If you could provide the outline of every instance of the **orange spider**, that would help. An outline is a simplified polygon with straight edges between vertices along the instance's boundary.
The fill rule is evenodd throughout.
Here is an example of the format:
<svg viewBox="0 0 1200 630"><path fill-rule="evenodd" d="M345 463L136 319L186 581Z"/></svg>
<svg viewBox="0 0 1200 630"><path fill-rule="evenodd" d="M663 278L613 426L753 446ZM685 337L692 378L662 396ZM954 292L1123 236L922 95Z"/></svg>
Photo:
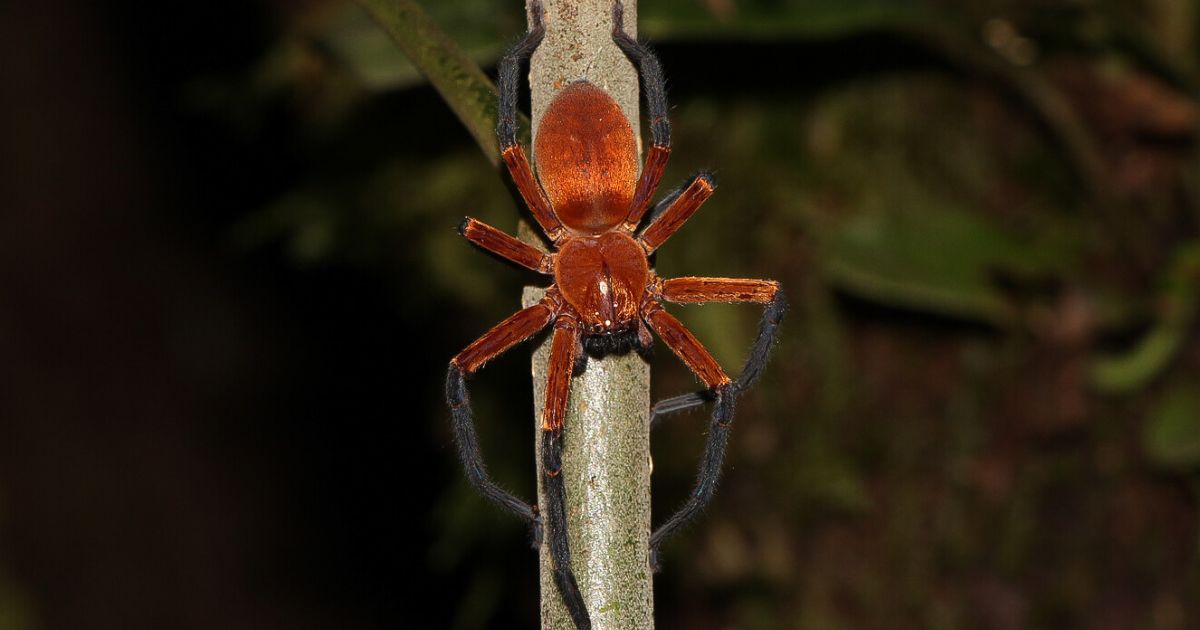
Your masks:
<svg viewBox="0 0 1200 630"><path fill-rule="evenodd" d="M715 405L705 453L694 490L682 507L651 535L650 564L657 570L658 547L664 539L701 511L710 500L721 469L736 396L760 375L786 306L778 282L768 280L691 277L661 279L650 269L647 258L687 221L714 191L713 177L703 171L660 201L648 218L644 216L664 170L670 150L670 126L661 67L651 51L623 32L623 7L618 0L613 9L613 40L639 68L650 116L653 144L639 175L637 144L633 129L615 101L600 88L582 79L566 86L552 101L542 118L536 140L537 177L515 135L518 69L543 38L542 7L534 3L531 30L504 56L499 68L499 137L503 158L522 198L554 247L549 254L470 217L461 224L460 232L475 245L526 268L554 277L541 302L518 312L489 330L450 361L446 389L461 459L470 481L484 496L528 521L539 545L542 525L539 509L502 489L489 478L478 446L465 381L491 359L553 324L553 329L542 427L542 470L548 501L545 511L557 586L578 629L592 627L572 571L565 521L565 492L561 475L561 436L572 375L591 356L649 349L653 330L706 386L708 390L661 401L653 410L655 417L713 401ZM662 307L661 300L679 303L748 302L766 305L755 344L740 377L733 381L690 331Z"/></svg>

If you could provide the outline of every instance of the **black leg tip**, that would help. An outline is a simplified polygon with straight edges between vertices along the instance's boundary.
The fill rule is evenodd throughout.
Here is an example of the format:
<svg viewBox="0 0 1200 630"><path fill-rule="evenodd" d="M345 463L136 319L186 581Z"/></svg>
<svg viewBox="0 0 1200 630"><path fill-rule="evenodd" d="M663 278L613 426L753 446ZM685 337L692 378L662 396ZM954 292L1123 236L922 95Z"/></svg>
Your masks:
<svg viewBox="0 0 1200 630"><path fill-rule="evenodd" d="M463 219L457 227L457 231L460 235L465 237L465 232L470 221L470 217L464 217Z"/></svg>
<svg viewBox="0 0 1200 630"><path fill-rule="evenodd" d="M652 545L650 548L649 559L649 565L652 573L656 574L660 572L661 570L660 552L657 546Z"/></svg>
<svg viewBox="0 0 1200 630"><path fill-rule="evenodd" d="M543 30L544 8L540 0L534 0L530 3L530 7L532 22L532 26L530 30L535 32Z"/></svg>
<svg viewBox="0 0 1200 630"><path fill-rule="evenodd" d="M452 407L459 405L465 397L465 386L463 372L452 362L448 368L445 386L447 400Z"/></svg>
<svg viewBox="0 0 1200 630"><path fill-rule="evenodd" d="M532 550L539 551L543 543L544 531L544 527L542 518L540 514L534 516L530 523L530 539Z"/></svg>

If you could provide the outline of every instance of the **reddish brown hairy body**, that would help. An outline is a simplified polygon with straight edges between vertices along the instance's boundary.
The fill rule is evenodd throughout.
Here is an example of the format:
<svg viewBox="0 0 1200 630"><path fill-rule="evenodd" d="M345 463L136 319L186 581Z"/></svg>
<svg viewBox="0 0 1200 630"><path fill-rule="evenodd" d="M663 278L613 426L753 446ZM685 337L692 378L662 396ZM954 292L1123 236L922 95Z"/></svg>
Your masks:
<svg viewBox="0 0 1200 630"><path fill-rule="evenodd" d="M597 237L568 237L559 250L555 266L555 280L565 299L577 312L585 331L593 334L627 329L636 323L642 298L649 280L648 262L642 247L628 234L613 231Z"/></svg>
<svg viewBox="0 0 1200 630"><path fill-rule="evenodd" d="M573 365L575 346L589 337L607 337L613 345L594 347L631 350L621 333L636 332L636 347L647 348L652 341L650 330L656 331L665 343L709 388L725 388L732 382L712 356L682 324L663 310L660 300L688 303L719 301L771 304L778 286L772 281L716 278L682 278L663 281L649 267L648 257L685 223L716 189L710 174L701 172L667 197L667 202L639 234L637 230L661 176L670 150L669 139L656 125L666 112L651 120L655 139L641 173L636 135L620 106L602 89L584 80L569 84L548 104L535 137L536 177L514 137L502 152L517 188L554 247L548 254L474 219L466 219L459 229L472 243L520 265L555 277L543 303L520 312L493 328L451 362L467 374L551 322L556 322L551 365ZM559 382L545 408L562 410L567 385ZM543 426L556 430L562 426L549 410Z"/></svg>
<svg viewBox="0 0 1200 630"><path fill-rule="evenodd" d="M571 568L564 469L563 438L588 440L588 433L569 427L568 410L573 377L587 370L589 359L635 351L644 354L654 342L653 332L704 384L708 394L687 394L667 399L651 408L651 427L656 417L713 402L713 412L704 456L694 489L685 504L649 537L649 567L657 569L657 550L662 541L693 518L709 502L718 479L734 413L733 399L761 375L786 307L778 283L769 280L707 277L660 278L649 266L649 257L686 223L715 190L713 175L703 171L667 194L648 212L671 154L670 124L661 67L651 51L625 32L621 0L612 0L612 41L638 69L644 91L651 141L643 163L639 158L636 125L603 89L586 81L571 82L551 100L535 131L534 166L517 138L519 66L533 53L546 33L540 0L530 0L530 30L501 60L498 77L497 139L512 181L551 247L543 250L472 218L464 219L459 231L474 245L522 267L554 277L541 300L498 323L451 360L445 387L459 452L468 479L485 497L529 522L535 539L550 536L545 545L553 565L556 585L577 630L593 630L588 608ZM545 505L529 505L490 479L480 453L465 380L491 360L549 327L552 331L541 420L541 468ZM737 379L732 379L692 333L663 307L663 301L681 303L728 302L762 304L764 309L751 353Z"/></svg>
<svg viewBox="0 0 1200 630"><path fill-rule="evenodd" d="M624 220L632 202L638 176L638 150L634 132L620 107L605 91L587 81L578 81L569 85L558 94L546 109L538 129L534 153L539 179L558 218L570 231L584 235L596 235L606 232Z"/></svg>

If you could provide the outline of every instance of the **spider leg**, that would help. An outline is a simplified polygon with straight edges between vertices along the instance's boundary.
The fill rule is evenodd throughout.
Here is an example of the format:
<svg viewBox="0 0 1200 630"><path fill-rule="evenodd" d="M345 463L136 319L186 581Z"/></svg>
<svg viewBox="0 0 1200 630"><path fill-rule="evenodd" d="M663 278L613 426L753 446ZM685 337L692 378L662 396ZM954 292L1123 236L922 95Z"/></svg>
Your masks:
<svg viewBox="0 0 1200 630"><path fill-rule="evenodd" d="M705 452L700 465L695 486L688 498L680 508L652 533L650 540L650 563L653 570L659 569L658 550L663 541L701 512L712 498L720 473L734 411L734 398L730 379L711 355L682 323L665 311L658 302L650 302L644 309L643 316L663 341L708 387L716 401Z"/></svg>
<svg viewBox="0 0 1200 630"><path fill-rule="evenodd" d="M711 401L711 397L705 397L706 392L693 392L662 399L653 405L650 412L650 431L656 429L662 422L668 416L701 406Z"/></svg>
<svg viewBox="0 0 1200 630"><path fill-rule="evenodd" d="M540 273L549 274L553 272L553 257L522 241L502 231L468 216L459 226L459 232L472 243L489 252L514 263Z"/></svg>
<svg viewBox="0 0 1200 630"><path fill-rule="evenodd" d="M687 328L676 318L663 309L662 305L656 301L650 301L643 309L642 315L647 323L659 336L663 341L708 388L713 390L722 389L730 385L731 380L713 357Z"/></svg>
<svg viewBox="0 0 1200 630"><path fill-rule="evenodd" d="M704 453L698 468L696 481L691 493L685 502L665 521L652 534L650 540L650 566L655 573L661 569L659 551L662 543L703 511L712 498L719 480L728 443L730 430L734 418L735 393L727 387L713 392L715 406L712 415Z"/></svg>
<svg viewBox="0 0 1200 630"><path fill-rule="evenodd" d="M650 559L652 570L659 570L659 548L664 541L703 510L712 497L719 478L734 416L736 395L742 392L760 376L774 342L778 327L787 305L777 281L707 278L679 278L666 280L662 288L662 298L681 303L714 302L753 302L767 304L749 357L738 379L725 385L715 384L699 370L692 368L709 387L709 391L686 394L666 399L656 404L651 411L651 429L663 416L699 406L710 400L715 401L709 433L693 491L683 505L652 534L650 542ZM647 319L664 340L690 367L689 354L705 357L715 365L715 361L679 322L662 310L660 305L652 304L647 310ZM694 349L677 349L681 338L685 345L696 344ZM678 328L668 335L664 335L663 329Z"/></svg>
<svg viewBox="0 0 1200 630"><path fill-rule="evenodd" d="M757 303L765 306L757 335L743 369L733 384L734 391L739 394L749 388L761 375L775 341L778 328L787 309L786 298L778 282L770 280L693 277L682 277L664 280L662 291L663 298L674 303L710 303L714 302L737 303Z"/></svg>
<svg viewBox="0 0 1200 630"><path fill-rule="evenodd" d="M686 187L673 198L669 196L663 203L670 203L660 210L656 206L655 217L642 231L638 238L648 255L659 247L686 222L713 193L716 187L715 178L709 172L700 172L692 178Z"/></svg>
<svg viewBox="0 0 1200 630"><path fill-rule="evenodd" d="M673 205L676 200L692 182L697 174L693 174L684 183L669 191L663 198L659 200L649 212L645 214L642 220L648 225L656 220L668 208Z"/></svg>
<svg viewBox="0 0 1200 630"><path fill-rule="evenodd" d="M632 63L638 66L650 121L652 146L643 165L642 172L628 213L624 222L625 229L632 231L639 223L662 177L671 149L671 128L669 119L664 77L658 59L649 48L628 35L624 30L624 5L618 0L613 4L613 39Z"/></svg>
<svg viewBox="0 0 1200 630"><path fill-rule="evenodd" d="M565 232L562 224L552 209L549 201L534 174L524 148L516 139L516 126L519 74L520 68L542 41L545 31L543 23L544 10L540 2L536 0L531 3L531 26L526 35L509 49L501 60L498 67L498 113L497 136L503 159L520 194L534 218L552 241L557 242Z"/></svg>
<svg viewBox="0 0 1200 630"><path fill-rule="evenodd" d="M766 280L686 277L664 280L662 291L663 298L674 303L747 302L764 304L765 308L759 324L758 332L746 362L739 376L733 383L734 392L745 392L760 376L774 344L778 328L786 309L786 301L778 282ZM666 416L700 406L713 399L705 392L694 392L661 400L651 408L651 428L656 427Z"/></svg>
<svg viewBox="0 0 1200 630"><path fill-rule="evenodd" d="M479 446L466 381L489 360L501 354L549 325L554 314L553 300L546 299L511 316L487 332L451 360L446 379L446 399L451 412L452 425L460 459L469 482L486 498L530 524L534 549L541 545L541 518L535 505L531 505L498 486L489 475Z"/></svg>
<svg viewBox="0 0 1200 630"><path fill-rule="evenodd" d="M561 462L563 420L566 414L571 380L579 345L579 332L574 320L564 316L556 323L551 347L547 378L546 397L542 422L542 463L543 485L547 500L545 514L550 556L554 567L554 578L561 597L578 630L591 630L591 621L571 566L571 557L566 516L566 495Z"/></svg>

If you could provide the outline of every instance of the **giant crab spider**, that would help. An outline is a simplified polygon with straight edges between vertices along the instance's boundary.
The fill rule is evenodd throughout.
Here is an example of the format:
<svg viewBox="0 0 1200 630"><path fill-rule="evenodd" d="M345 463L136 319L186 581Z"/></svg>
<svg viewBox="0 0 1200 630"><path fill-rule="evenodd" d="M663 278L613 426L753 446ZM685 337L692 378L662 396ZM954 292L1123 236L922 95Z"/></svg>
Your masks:
<svg viewBox="0 0 1200 630"><path fill-rule="evenodd" d="M639 175L636 135L615 101L597 86L583 79L566 85L547 107L536 136L537 176L516 136L516 109L519 69L545 35L541 3L533 3L530 30L503 58L499 67L498 137L504 161L520 195L554 247L549 254L470 217L459 228L473 245L554 279L541 301L510 316L451 359L446 382L446 394L460 457L470 483L487 498L530 523L535 546L542 544L543 516L557 587L577 628L590 629L592 624L572 570L565 515L565 490L561 473L562 431L573 372L585 366L586 357L649 349L653 331L708 389L660 401L652 410L652 426L663 416L711 402L714 406L707 441L694 489L682 506L650 535L650 564L657 571L659 545L706 506L715 490L734 417L734 398L757 379L764 367L786 305L778 283L770 280L693 277L662 279L649 268L648 257L688 220L716 188L711 174L701 172L663 198L647 216L648 205L658 186L670 152L670 130L662 71L655 54L623 31L623 7L619 0L613 6L613 40L639 70L650 120L652 144ZM465 381L489 361L548 327L552 328L546 399L541 420L542 463L547 504L542 511L499 487L488 474L478 444ZM693 334L662 307L662 300L678 303L744 302L766 306L748 359L738 379L731 379Z"/></svg>

